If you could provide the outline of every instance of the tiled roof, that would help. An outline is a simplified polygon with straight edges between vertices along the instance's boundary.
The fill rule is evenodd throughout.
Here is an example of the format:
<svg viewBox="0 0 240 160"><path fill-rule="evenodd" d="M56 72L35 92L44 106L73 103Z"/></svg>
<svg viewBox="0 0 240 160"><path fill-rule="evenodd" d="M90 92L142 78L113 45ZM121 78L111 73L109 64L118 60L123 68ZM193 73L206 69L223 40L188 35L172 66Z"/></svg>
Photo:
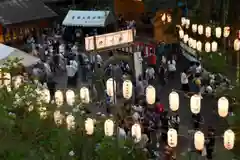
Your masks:
<svg viewBox="0 0 240 160"><path fill-rule="evenodd" d="M57 14L53 11L40 0L0 0L0 23L4 25L13 24L30 21L32 20L36 20L45 18L49 18L57 16Z"/></svg>

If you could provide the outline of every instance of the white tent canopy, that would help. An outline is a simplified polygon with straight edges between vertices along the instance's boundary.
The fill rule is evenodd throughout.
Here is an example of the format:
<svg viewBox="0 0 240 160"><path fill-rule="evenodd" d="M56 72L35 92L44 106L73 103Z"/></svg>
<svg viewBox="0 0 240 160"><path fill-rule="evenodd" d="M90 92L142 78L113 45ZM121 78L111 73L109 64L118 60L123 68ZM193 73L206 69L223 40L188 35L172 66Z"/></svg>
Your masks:
<svg viewBox="0 0 240 160"><path fill-rule="evenodd" d="M21 62L25 67L28 67L32 65L37 63L40 59L31 55L28 54L22 51L0 43L0 65L3 65L5 61L9 58L17 58L22 59Z"/></svg>
<svg viewBox="0 0 240 160"><path fill-rule="evenodd" d="M75 26L92 27L104 27L108 24L112 23L114 20L113 15L109 13L111 12L109 11L85 11L69 10L67 15L62 23L63 25L68 26Z"/></svg>

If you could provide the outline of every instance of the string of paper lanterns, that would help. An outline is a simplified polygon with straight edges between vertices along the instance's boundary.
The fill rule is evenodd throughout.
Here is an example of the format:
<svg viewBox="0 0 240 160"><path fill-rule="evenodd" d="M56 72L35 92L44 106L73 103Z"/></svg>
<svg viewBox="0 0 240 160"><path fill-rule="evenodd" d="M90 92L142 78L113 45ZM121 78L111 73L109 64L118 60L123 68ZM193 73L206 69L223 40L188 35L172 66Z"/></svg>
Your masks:
<svg viewBox="0 0 240 160"><path fill-rule="evenodd" d="M231 30L229 26L225 26L224 28L218 27L215 28L215 34L216 38L221 38L223 36L225 38L229 37L230 33L230 29ZM194 33L198 33L199 35L203 35L204 33L204 26L201 24L197 25L199 24L192 24L192 32ZM188 18L184 17L182 17L181 20L181 24L183 27L184 25L186 29L188 29L190 25L190 20ZM207 38L211 37L212 33L212 30L210 26L206 26L205 29L205 35Z"/></svg>

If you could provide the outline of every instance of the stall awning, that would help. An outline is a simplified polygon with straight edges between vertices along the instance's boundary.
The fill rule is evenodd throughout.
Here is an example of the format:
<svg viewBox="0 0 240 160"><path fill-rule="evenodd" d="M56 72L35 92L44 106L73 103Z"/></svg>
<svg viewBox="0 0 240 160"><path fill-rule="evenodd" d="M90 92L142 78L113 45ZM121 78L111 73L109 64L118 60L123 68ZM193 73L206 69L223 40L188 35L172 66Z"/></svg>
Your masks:
<svg viewBox="0 0 240 160"><path fill-rule="evenodd" d="M4 64L5 61L9 58L20 58L21 60L20 62L26 67L33 65L39 62L40 60L40 59L24 52L15 48L5 45L0 43L0 66Z"/></svg>
<svg viewBox="0 0 240 160"><path fill-rule="evenodd" d="M66 26L74 26L91 27L103 27L111 23L113 23L114 19L112 14L110 14L110 11L84 11L70 10L66 16L62 24Z"/></svg>

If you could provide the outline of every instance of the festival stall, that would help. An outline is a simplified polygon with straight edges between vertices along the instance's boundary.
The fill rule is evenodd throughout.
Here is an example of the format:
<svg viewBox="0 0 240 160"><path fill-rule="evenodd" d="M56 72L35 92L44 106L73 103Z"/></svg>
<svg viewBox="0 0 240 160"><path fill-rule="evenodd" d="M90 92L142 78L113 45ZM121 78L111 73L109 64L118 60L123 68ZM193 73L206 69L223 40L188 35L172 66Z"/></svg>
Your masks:
<svg viewBox="0 0 240 160"><path fill-rule="evenodd" d="M22 66L29 67L35 64L40 61L40 59L24 52L15 48L2 44L0 44L0 65L3 65L5 61L9 58L18 58L22 60L20 62L24 65Z"/></svg>
<svg viewBox="0 0 240 160"><path fill-rule="evenodd" d="M115 20L113 14L109 11L87 11L73 10L69 10L68 13L64 19L62 23L63 25L67 27L65 32L69 35L75 34L75 38L79 38L82 37L87 34L88 35L102 34L110 32L113 32L115 27Z"/></svg>

